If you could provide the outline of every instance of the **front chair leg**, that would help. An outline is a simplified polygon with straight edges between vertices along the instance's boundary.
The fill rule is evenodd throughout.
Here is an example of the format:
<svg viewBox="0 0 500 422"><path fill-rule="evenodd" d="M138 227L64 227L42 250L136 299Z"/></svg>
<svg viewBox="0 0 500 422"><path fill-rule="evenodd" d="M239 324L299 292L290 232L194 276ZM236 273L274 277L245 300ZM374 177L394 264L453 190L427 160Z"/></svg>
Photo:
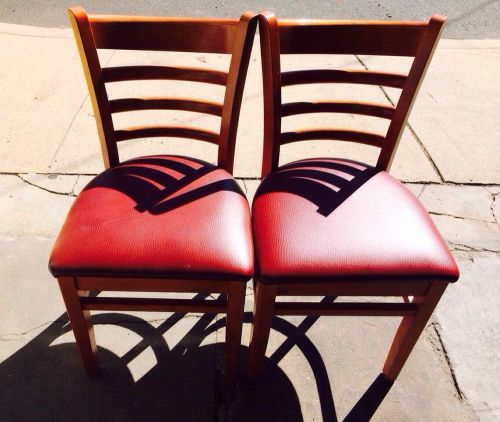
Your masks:
<svg viewBox="0 0 500 422"><path fill-rule="evenodd" d="M269 285L256 281L254 309L252 321L252 330L248 354L248 360L247 377L251 380L256 378L262 366L264 360L270 332L272 319L274 312L274 307L277 291L277 285Z"/></svg>
<svg viewBox="0 0 500 422"><path fill-rule="evenodd" d="M391 381L395 381L427 323L447 286L448 282L433 282L426 296L414 298L414 302L419 302L419 306L416 315L404 317L398 329L385 362L383 369L384 376Z"/></svg>
<svg viewBox="0 0 500 422"><path fill-rule="evenodd" d="M57 279L66 307L68 315L79 350L82 358L83 364L87 373L91 377L97 377L99 370L97 356L97 350L93 326L91 320L90 311L86 310L82 310L78 294L73 277L61 277Z"/></svg>
<svg viewBox="0 0 500 422"><path fill-rule="evenodd" d="M241 343L241 338L246 287L246 282L231 282L227 296L226 340L226 348L225 352L226 368L226 377L228 381L233 382L236 375L238 364L238 360Z"/></svg>

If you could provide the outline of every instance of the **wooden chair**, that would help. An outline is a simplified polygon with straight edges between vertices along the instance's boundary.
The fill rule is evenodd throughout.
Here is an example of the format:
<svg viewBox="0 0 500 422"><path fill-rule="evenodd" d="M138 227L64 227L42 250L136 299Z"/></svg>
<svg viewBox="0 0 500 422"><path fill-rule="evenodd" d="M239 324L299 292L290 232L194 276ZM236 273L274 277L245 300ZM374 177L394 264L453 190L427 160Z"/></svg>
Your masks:
<svg viewBox="0 0 500 422"><path fill-rule="evenodd" d="M253 231L256 254L255 303L247 373L251 379L258 374L264 359L273 315L322 315L403 316L402 320L384 365L383 374L390 380L395 380L448 284L458 279L458 268L427 212L407 188L387 173L423 76L437 44L445 19L439 16L432 17L429 22L406 22L295 20L278 21L270 11L260 16L265 118L262 182L255 196L252 208ZM353 54L415 57L408 75L361 70L317 69L280 72L280 54L313 54ZM384 104L347 101L281 103L281 87L316 83L341 83L379 85L402 89L396 107ZM312 139L342 140L370 145L381 150L375 166L345 159L331 158L308 159L278 166L281 145ZM386 135L345 128L308 129L282 133L280 119L293 115L316 112L361 114L390 120ZM276 301L279 295L292 296L398 296L404 299L401 303L364 301L323 303Z"/></svg>
<svg viewBox="0 0 500 422"><path fill-rule="evenodd" d="M253 276L253 248L249 206L243 193L232 176L235 144L242 95L256 24L255 15L247 11L240 19L216 19L87 15L81 7L72 7L69 13L93 105L106 170L89 183L73 204L52 251L49 267L59 284L85 368L90 376L98 375L96 344L90 316L91 310L115 310L226 313L226 375L231 379L235 375L240 345L246 282ZM142 66L101 67L97 49L169 51L231 54L229 72L188 67ZM126 98L109 100L106 89L108 83L137 80L174 80L225 85L224 103L181 98ZM216 166L194 158L169 155L148 156L120 162L117 145L120 141L146 137L181 137L218 144L218 162ZM149 126L115 129L112 115L119 112L162 109L206 113L221 117L220 133L183 126ZM223 300L205 300L125 297L95 297L88 292L95 291L179 292L223 293Z"/></svg>

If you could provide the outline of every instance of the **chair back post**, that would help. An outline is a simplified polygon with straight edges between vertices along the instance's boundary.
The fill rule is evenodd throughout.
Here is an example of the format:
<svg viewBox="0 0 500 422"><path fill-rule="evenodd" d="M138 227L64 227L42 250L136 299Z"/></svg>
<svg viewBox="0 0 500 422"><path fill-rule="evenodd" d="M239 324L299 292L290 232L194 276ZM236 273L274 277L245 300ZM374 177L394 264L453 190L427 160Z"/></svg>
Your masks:
<svg viewBox="0 0 500 422"><path fill-rule="evenodd" d="M74 33L88 88L96 121L103 159L105 168L113 167L119 163L118 149L114 137L114 128L109 105L107 93L102 75L102 71L99 60L88 16L85 10L79 6L75 6L68 9L68 13Z"/></svg>
<svg viewBox="0 0 500 422"><path fill-rule="evenodd" d="M386 139L378 160L376 167L383 170L389 171L393 160L408 118L434 53L442 33L446 19L445 17L433 14L424 33L399 99L390 125L387 132Z"/></svg>
<svg viewBox="0 0 500 422"><path fill-rule="evenodd" d="M254 38L256 25L256 14L252 12L244 12L240 19L234 40L229 72L226 87L221 120L218 156L218 166L233 174L234 159L236 139L243 92Z"/></svg>
<svg viewBox="0 0 500 422"><path fill-rule="evenodd" d="M267 11L263 11L259 16L259 25L261 52L263 87L264 120L263 145L263 159L261 176L263 178L278 167L279 162L281 125L281 79L280 56L280 47L279 28L277 19L273 12Z"/></svg>

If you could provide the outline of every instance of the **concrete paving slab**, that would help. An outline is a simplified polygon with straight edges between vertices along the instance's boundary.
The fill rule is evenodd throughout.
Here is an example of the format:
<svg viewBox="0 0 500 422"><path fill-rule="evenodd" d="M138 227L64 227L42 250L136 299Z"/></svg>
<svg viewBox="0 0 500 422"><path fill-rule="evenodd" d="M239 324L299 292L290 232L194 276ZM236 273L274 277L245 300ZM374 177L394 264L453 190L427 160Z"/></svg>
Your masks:
<svg viewBox="0 0 500 422"><path fill-rule="evenodd" d="M425 185L423 190L419 197L426 208L430 213L441 214L445 214L450 216L494 223L496 222L492 207L494 199L493 195L486 189L480 186L464 186L442 185Z"/></svg>
<svg viewBox="0 0 500 422"><path fill-rule="evenodd" d="M448 356L453 367L454 375L463 394L482 421L493 421L500 420L500 398L498 394L498 375L500 371L500 360L499 356L500 344L500 315L497 310L500 299L499 275L500 271L500 254L455 252L461 271L460 280L448 288L437 309L438 330L446 347Z"/></svg>
<svg viewBox="0 0 500 422"><path fill-rule="evenodd" d="M25 182L29 184L52 193L70 195L74 195L74 189L78 181L79 177L78 175L50 174L49 175L36 173L21 174L23 173L17 175Z"/></svg>
<svg viewBox="0 0 500 422"><path fill-rule="evenodd" d="M500 150L498 146L498 135L500 131L500 121L497 117L500 113L500 80L498 74L500 63L500 40L473 41L442 40L438 47L413 109L409 122L446 181L461 183L477 183L492 184L500 182ZM371 58L361 58L370 69L389 67L395 71L406 72L408 68L407 61L395 58ZM392 100L396 101L400 90L386 89Z"/></svg>
<svg viewBox="0 0 500 422"><path fill-rule="evenodd" d="M30 236L53 237L57 234L64 219L74 199L71 195L50 193L45 189L34 186L24 181L20 177L13 175L0 175L0 194L0 215L5 216L0 219L0 232L1 236L19 237ZM50 179L46 175L45 186L49 183ZM55 185L48 190L56 190L59 186ZM73 180L75 176L59 176L62 178L69 177Z"/></svg>
<svg viewBox="0 0 500 422"><path fill-rule="evenodd" d="M470 220L442 215L431 215L434 221L444 238L451 247L455 249L469 251L481 251L500 252L500 230L498 224L481 221Z"/></svg>
<svg viewBox="0 0 500 422"><path fill-rule="evenodd" d="M26 33L19 29L15 35L4 33L6 28L0 24L0 53L4 63L9 65L0 67L0 89L3 94L0 99L0 107L3 111L2 137L3 141L0 145L0 172L46 172L54 155L65 137L66 132L75 114L79 110L86 95L85 87L81 84L82 74L74 40L67 37L67 31L62 29L58 36L55 30L48 36L43 31L35 36L29 27Z"/></svg>
<svg viewBox="0 0 500 422"><path fill-rule="evenodd" d="M369 420L373 414L373 420L477 420L466 403L461 401L455 388L450 371L442 355L441 346L432 326L428 328L418 343L399 378L392 386L378 376L397 325L397 319L384 318L312 317L274 318L264 371L260 379L252 383L241 381L236 392L227 393L231 402L225 410L233 420ZM247 345L250 333L250 324L244 324L243 344ZM246 298L251 309L252 296Z"/></svg>
<svg viewBox="0 0 500 422"><path fill-rule="evenodd" d="M20 123L6 129L7 142L1 155L10 158L0 163L0 172L86 174L97 174L103 167L93 113L73 40L67 30L42 32L41 38L32 36L33 28L17 27L16 36L2 34L7 44L12 36L28 52L38 48L39 43L44 42L44 61L37 63L43 70L40 74L49 73L59 82L40 80L39 74L22 76L35 87L51 87L58 93L49 96L52 103L26 109L32 125L44 120L44 125L38 128L47 142L33 142L33 131ZM262 88L259 44L255 42L248 75L241 114L236 152L235 173L237 177L260 177L262 146ZM126 97L139 92L143 95L160 95L163 91L166 95L199 98L222 99L223 91L220 87L203 84L186 84L175 82L144 81L108 84L110 98ZM144 63L161 64L181 63L227 70L228 61L226 56L206 54L107 52L101 53L101 60L108 65L118 65ZM211 162L216 162L216 147L196 140L162 139L128 141L119 145L122 158L159 153L173 153L196 156ZM308 156L330 156L349 157L368 162L375 163L377 150L373 148L341 142L314 141L301 143L283 148L282 163ZM438 176L410 133L405 133L392 172L401 179L411 181L440 181ZM138 124L151 124L170 120L176 123L218 130L218 118L194 113L184 113L165 111L122 113L113 116L116 128ZM321 114L317 115L296 116L294 124L300 126L329 125L366 128L383 133L388 125L383 120L362 116ZM348 87L340 84L329 86L328 97L367 99L380 102L388 102L378 87ZM325 86L302 87L284 90L284 100L289 101L306 96L325 98ZM306 63L300 56L284 60L284 67L310 67L324 62L324 56L311 56ZM363 68L355 56L340 56L329 60L328 65L337 68ZM9 80L9 86L18 86L18 74L6 74L3 80ZM32 103L36 94L32 95L18 109ZM55 62L58 67L56 72L48 66ZM61 80L57 74L72 72ZM66 57L58 54L59 49L66 51ZM16 141L15 146L8 146L14 137ZM290 119L284 119L284 130L287 126ZM62 109L64 113L53 113L57 109ZM23 88L24 96L30 91ZM31 36L21 36L24 32ZM64 46L54 45L63 42ZM22 60L28 60L29 54ZM75 103L66 103L77 99Z"/></svg>

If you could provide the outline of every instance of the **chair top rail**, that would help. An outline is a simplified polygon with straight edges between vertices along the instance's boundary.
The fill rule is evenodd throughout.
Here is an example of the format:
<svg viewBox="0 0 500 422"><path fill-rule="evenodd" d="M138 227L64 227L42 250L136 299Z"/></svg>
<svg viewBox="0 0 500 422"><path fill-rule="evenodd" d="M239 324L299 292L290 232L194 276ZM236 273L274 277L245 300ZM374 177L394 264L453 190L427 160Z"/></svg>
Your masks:
<svg viewBox="0 0 500 422"><path fill-rule="evenodd" d="M233 46L232 42L238 25L238 19L186 18L127 16L99 15L89 15L89 20L96 47L100 49L141 50L217 53L222 54L231 54Z"/></svg>
<svg viewBox="0 0 500 422"><path fill-rule="evenodd" d="M415 56L428 23L419 21L398 22L392 21L349 21L327 20L278 20L280 39L280 54L351 54L401 56Z"/></svg>

